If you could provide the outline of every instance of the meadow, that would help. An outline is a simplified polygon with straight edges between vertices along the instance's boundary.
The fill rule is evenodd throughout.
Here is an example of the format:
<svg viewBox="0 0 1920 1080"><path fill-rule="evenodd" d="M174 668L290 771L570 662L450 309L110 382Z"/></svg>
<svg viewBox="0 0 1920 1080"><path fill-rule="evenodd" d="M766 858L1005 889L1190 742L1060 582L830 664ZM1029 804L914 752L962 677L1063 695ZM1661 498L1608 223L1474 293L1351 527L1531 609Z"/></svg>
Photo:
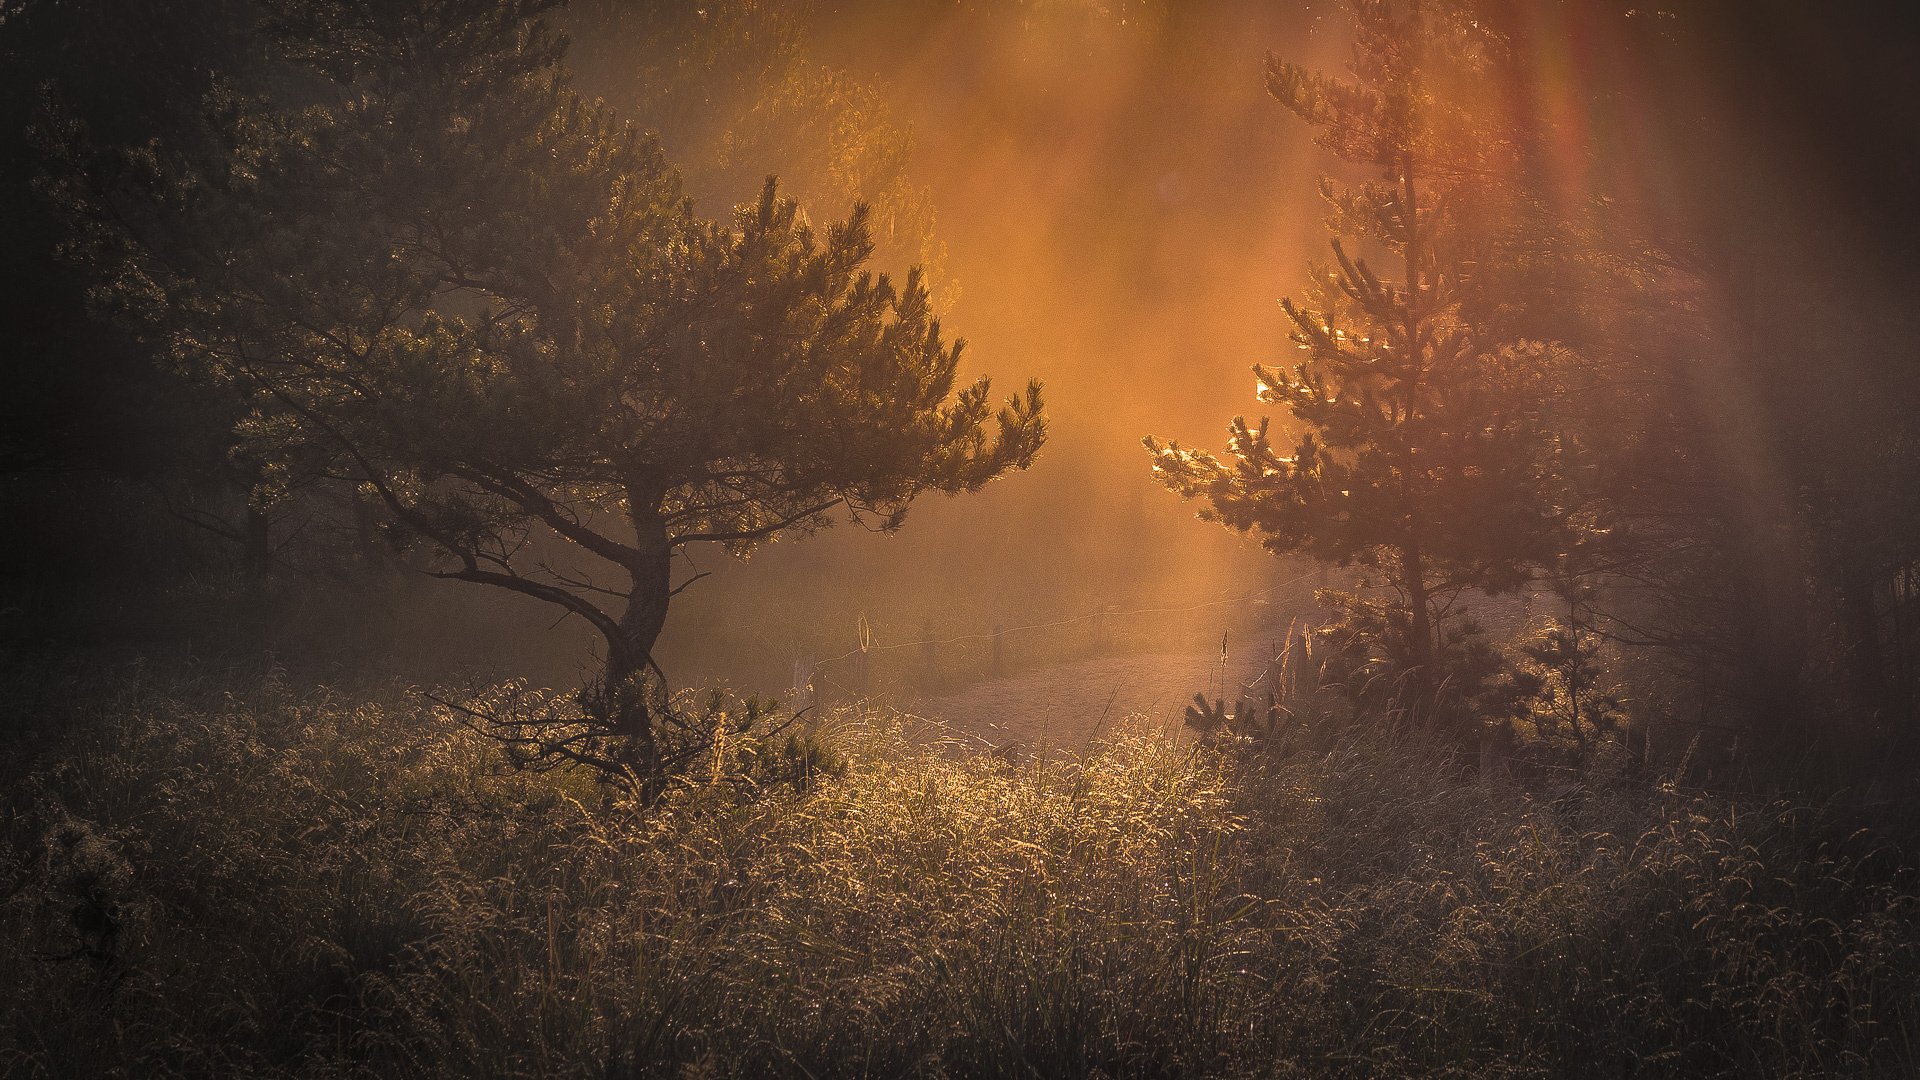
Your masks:
<svg viewBox="0 0 1920 1080"><path fill-rule="evenodd" d="M620 801L577 773L513 771L495 744L445 720L402 686L311 689L280 672L15 665L7 680L22 752L7 764L0 827L0 1073L9 1076L567 1077L848 1076L1911 1076L1920 1065L1920 894L1898 828L1863 832L1860 806L1745 797L1599 760L1579 774L1521 769L1497 783L1478 780L1441 746L1377 723L1302 730L1281 745L1203 744L1125 728L1080 752L980 753L943 738L937 726L880 706L843 707L801 731L724 743L651 808Z"/></svg>

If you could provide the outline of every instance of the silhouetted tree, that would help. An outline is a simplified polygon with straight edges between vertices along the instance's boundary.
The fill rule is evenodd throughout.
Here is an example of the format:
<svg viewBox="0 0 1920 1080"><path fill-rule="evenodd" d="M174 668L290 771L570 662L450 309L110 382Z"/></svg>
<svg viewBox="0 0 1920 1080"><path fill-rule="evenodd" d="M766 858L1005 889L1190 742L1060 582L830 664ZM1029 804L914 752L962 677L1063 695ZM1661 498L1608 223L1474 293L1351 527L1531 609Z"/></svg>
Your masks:
<svg viewBox="0 0 1920 1080"><path fill-rule="evenodd" d="M541 750L651 781L663 766L654 728L667 708L653 651L673 595L675 554L704 541L743 551L780 535L829 525L835 510L892 529L920 493L968 491L1031 461L1045 434L1037 383L994 414L985 380L959 387L960 343L947 343L916 272L900 285L861 271L870 249L864 208L820 235L768 183L760 199L724 226L695 219L654 139L568 90L560 44L541 23L549 0L435 0L383 6L317 0L277 5L269 42L290 64L271 97L220 94L209 105L228 142L216 155L143 147L109 180L69 187L117 302L165 342L174 358L243 390L252 406L241 433L272 485L315 474L352 484L386 508L392 537L430 552L429 573L529 595L589 623L605 641L604 675L583 695L578 727Z"/></svg>
<svg viewBox="0 0 1920 1080"><path fill-rule="evenodd" d="M0 325L6 326L10 362L0 402L0 514L15 524L0 540L0 621L39 637L57 627L89 637L104 629L91 601L134 607L189 575L258 566L264 551L243 528L244 490L228 480L242 469L229 455L236 407L230 395L164 370L126 328L92 316L85 303L90 275L59 255L66 227L34 188L43 164L36 136L49 102L111 142L187 141L198 129L196 104L218 73L246 67L244 0L132 1L106 6L51 2L10 5L0 16ZM113 530L100 524L131 520L144 527ZM167 510L194 528L173 528Z"/></svg>

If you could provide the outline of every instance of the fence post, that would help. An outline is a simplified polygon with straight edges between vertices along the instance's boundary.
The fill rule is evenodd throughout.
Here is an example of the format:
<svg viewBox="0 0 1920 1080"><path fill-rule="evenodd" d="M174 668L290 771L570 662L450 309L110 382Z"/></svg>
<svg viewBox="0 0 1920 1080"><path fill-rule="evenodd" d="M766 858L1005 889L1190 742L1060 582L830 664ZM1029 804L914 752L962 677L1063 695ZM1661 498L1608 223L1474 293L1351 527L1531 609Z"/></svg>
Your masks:
<svg viewBox="0 0 1920 1080"><path fill-rule="evenodd" d="M990 677L997 679L1005 676L1003 645L1004 630L1000 624L994 624L992 635L990 670Z"/></svg>
<svg viewBox="0 0 1920 1080"><path fill-rule="evenodd" d="M851 684L857 695L863 699L870 697L872 634L866 618L863 613L859 618L857 625L858 648L852 659Z"/></svg>

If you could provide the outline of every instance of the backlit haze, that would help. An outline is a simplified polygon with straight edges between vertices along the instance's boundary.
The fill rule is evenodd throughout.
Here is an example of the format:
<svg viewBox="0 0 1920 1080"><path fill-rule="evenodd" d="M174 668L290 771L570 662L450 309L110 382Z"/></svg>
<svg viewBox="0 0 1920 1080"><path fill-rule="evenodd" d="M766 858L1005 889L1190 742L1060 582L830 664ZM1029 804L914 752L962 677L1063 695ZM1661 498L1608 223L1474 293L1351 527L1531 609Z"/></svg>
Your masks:
<svg viewBox="0 0 1920 1080"><path fill-rule="evenodd" d="M1153 484L1139 439L1149 433L1217 445L1230 412L1252 406L1250 366L1288 348L1276 300L1323 243L1315 179L1326 164L1303 131L1262 92L1262 63L1273 46L1337 64L1347 46L1308 4L1130 18L1059 7L1021 16L913 4L827 14L809 45L811 58L886 87L894 121L912 130L911 177L930 193L946 258L935 287L949 332L967 339L966 370L996 377L996 393L1012 392L1028 374L1045 381L1052 434L1035 468L961 500L923 499L896 536L843 527L770 546L740 565L713 551L696 560L714 574L678 598L663 651L673 677L780 683L800 655L830 656L851 648L863 613L879 645L1062 619L1098 610L1192 605L1268 589L1302 571L1193 516L1192 508ZM1172 649L1184 634L1206 637L1226 606L1151 625ZM701 212L714 216L753 191L699 192ZM844 207L808 206L817 221L844 215ZM1085 625L1052 632L1060 649Z"/></svg>

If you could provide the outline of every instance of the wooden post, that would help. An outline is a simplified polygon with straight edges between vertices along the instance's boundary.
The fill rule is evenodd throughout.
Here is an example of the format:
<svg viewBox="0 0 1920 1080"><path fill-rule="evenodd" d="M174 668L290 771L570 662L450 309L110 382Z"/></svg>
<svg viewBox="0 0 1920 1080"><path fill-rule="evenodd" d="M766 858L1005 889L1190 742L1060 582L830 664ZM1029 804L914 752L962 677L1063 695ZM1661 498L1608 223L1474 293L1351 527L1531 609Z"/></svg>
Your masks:
<svg viewBox="0 0 1920 1080"><path fill-rule="evenodd" d="M1229 657L1228 646L1228 631L1223 630L1215 686L1215 696L1223 700L1226 698L1226 689L1227 669Z"/></svg>
<svg viewBox="0 0 1920 1080"><path fill-rule="evenodd" d="M1003 644L1004 630L1000 624L995 624L993 628L991 649L990 678L999 679L1005 676Z"/></svg>
<svg viewBox="0 0 1920 1080"><path fill-rule="evenodd" d="M869 698L871 691L871 655L872 639L870 627L863 613L857 623L858 651L853 655L850 676L850 687L860 699Z"/></svg>

